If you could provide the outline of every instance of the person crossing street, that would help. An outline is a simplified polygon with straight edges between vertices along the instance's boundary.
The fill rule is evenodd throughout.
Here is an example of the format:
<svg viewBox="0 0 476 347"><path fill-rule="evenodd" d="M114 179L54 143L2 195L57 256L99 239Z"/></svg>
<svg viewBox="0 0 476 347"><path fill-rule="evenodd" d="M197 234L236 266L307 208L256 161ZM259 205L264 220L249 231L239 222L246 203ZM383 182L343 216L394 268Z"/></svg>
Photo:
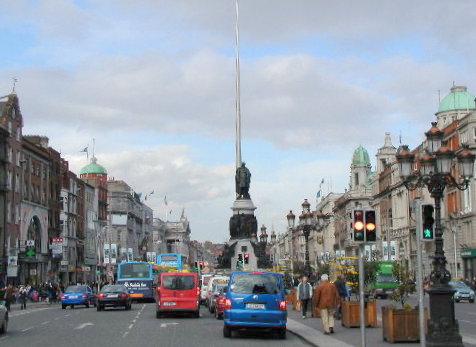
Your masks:
<svg viewBox="0 0 476 347"><path fill-rule="evenodd" d="M308 277L305 275L303 275L299 284L297 288L297 299L300 301L301 305L302 314L302 318L305 319L307 315L307 310L310 300L311 302L312 296L312 291L313 293L312 287L310 283L308 283Z"/></svg>

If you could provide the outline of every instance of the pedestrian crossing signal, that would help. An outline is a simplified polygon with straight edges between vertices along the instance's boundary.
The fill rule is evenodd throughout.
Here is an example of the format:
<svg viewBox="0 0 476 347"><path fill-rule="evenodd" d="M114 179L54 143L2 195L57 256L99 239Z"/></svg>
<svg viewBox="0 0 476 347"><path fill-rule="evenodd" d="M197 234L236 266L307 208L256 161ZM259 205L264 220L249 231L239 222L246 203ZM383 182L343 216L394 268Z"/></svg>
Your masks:
<svg viewBox="0 0 476 347"><path fill-rule="evenodd" d="M433 214L434 216L434 206L431 204L423 204L421 208L422 234L422 240L426 241L430 241L434 240L434 226L435 220Z"/></svg>

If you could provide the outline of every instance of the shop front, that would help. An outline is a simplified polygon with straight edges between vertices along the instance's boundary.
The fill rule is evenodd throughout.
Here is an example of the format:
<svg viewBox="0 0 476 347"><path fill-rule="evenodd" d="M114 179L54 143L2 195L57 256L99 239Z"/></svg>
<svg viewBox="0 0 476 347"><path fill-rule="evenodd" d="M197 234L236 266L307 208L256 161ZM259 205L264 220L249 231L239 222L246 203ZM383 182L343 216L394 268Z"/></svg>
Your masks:
<svg viewBox="0 0 476 347"><path fill-rule="evenodd" d="M476 276L476 249L465 249L461 251L461 256L463 260L463 264L464 278L465 279L469 280Z"/></svg>

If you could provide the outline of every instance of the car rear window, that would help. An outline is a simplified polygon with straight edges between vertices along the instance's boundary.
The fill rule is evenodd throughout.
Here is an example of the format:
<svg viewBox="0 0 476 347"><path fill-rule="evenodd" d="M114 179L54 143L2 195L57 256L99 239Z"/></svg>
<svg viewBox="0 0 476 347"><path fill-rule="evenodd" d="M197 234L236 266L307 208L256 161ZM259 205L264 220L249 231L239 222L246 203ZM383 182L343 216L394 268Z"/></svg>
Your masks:
<svg viewBox="0 0 476 347"><path fill-rule="evenodd" d="M279 293L278 282L277 276L269 274L237 274L233 277L233 281L230 287L231 291L235 293L242 293L265 294L275 294Z"/></svg>
<svg viewBox="0 0 476 347"><path fill-rule="evenodd" d="M123 292L127 291L125 287L126 286L120 285L105 285L101 290L101 292Z"/></svg>
<svg viewBox="0 0 476 347"><path fill-rule="evenodd" d="M64 291L67 292L85 292L87 291L87 287L85 286L70 286Z"/></svg>
<svg viewBox="0 0 476 347"><path fill-rule="evenodd" d="M192 276L164 276L163 279L163 285L162 285L164 289L173 290L189 290L194 288L194 277Z"/></svg>

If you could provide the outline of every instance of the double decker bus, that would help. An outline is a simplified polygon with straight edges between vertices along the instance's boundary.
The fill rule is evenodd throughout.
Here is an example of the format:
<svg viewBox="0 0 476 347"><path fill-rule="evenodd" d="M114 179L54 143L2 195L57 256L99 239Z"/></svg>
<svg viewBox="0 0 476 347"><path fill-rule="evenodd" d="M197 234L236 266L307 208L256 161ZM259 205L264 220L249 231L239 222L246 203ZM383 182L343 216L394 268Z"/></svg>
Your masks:
<svg viewBox="0 0 476 347"><path fill-rule="evenodd" d="M157 285L157 280L160 270L158 266L153 263L133 261L128 261L126 262L122 262L118 264L117 281L118 284L124 284L129 291L131 298L137 300L154 300L154 290Z"/></svg>
<svg viewBox="0 0 476 347"><path fill-rule="evenodd" d="M157 255L156 260L156 264L162 268L166 268L172 270L177 270L179 271L183 269L182 258L181 254L177 253L165 253Z"/></svg>

